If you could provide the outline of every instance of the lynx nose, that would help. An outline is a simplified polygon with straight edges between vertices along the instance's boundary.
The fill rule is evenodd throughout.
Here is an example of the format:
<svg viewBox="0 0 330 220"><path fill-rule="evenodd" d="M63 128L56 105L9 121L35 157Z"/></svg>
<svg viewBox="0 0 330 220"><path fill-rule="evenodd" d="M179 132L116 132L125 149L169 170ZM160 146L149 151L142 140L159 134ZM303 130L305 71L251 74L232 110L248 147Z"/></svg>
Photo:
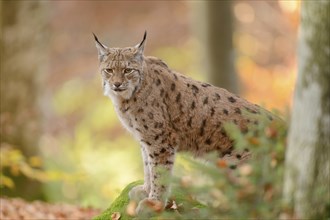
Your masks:
<svg viewBox="0 0 330 220"><path fill-rule="evenodd" d="M119 82L115 82L114 85L116 88L120 87L121 85L121 83Z"/></svg>

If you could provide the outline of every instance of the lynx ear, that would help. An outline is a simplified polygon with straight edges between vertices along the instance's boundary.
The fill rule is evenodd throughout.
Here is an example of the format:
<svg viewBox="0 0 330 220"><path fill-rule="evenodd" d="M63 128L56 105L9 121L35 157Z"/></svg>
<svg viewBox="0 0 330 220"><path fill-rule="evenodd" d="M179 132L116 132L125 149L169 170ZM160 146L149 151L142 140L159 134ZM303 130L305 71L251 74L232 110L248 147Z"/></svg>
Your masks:
<svg viewBox="0 0 330 220"><path fill-rule="evenodd" d="M142 55L144 50L145 42L146 42L147 32L145 31L143 38L143 39L140 44L136 45L135 48L137 48L137 53L140 55Z"/></svg>
<svg viewBox="0 0 330 220"><path fill-rule="evenodd" d="M98 51L98 56L100 61L101 61L103 56L107 54L108 54L108 47L107 47L101 43L99 41L96 35L93 33L96 45L96 47Z"/></svg>

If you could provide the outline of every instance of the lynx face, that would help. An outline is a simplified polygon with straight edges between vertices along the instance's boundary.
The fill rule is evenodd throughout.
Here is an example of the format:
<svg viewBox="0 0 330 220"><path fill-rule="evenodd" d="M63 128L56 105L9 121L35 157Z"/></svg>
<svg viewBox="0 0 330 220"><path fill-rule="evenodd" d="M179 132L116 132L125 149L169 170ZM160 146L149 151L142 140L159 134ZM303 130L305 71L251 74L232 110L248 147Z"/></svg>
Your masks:
<svg viewBox="0 0 330 220"><path fill-rule="evenodd" d="M143 80L143 68L144 64L143 51L144 47L145 37L141 43L134 47L118 48L109 48L99 42L95 35L96 44L99 54L100 68L100 72L102 76L103 84L104 95L112 97L120 96L125 99L130 99L133 94L138 90Z"/></svg>

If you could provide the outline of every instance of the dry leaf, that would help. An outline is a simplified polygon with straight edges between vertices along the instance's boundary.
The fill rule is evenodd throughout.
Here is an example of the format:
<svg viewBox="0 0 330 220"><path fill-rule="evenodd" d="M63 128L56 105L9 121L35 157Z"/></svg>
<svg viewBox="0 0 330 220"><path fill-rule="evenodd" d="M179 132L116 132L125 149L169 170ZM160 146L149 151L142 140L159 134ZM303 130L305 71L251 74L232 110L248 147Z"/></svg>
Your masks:
<svg viewBox="0 0 330 220"><path fill-rule="evenodd" d="M277 164L277 160L276 159L272 159L270 164L272 168L275 168Z"/></svg>
<svg viewBox="0 0 330 220"><path fill-rule="evenodd" d="M165 209L169 210L169 208L170 210L173 204L174 199L169 199L167 202L166 207L165 205Z"/></svg>
<svg viewBox="0 0 330 220"><path fill-rule="evenodd" d="M191 176L183 176L181 179L181 183L183 187L188 187L192 184L192 180Z"/></svg>
<svg viewBox="0 0 330 220"><path fill-rule="evenodd" d="M254 186L250 185L246 186L246 187L242 189L237 191L236 195L239 200L243 199L241 200L243 200L251 196L253 196L253 194L254 194L256 190L255 190Z"/></svg>
<svg viewBox="0 0 330 220"><path fill-rule="evenodd" d="M254 137L250 137L249 139L248 137L248 140L250 144L258 146L260 144L260 140L259 142L258 138Z"/></svg>
<svg viewBox="0 0 330 220"><path fill-rule="evenodd" d="M111 220L119 220L121 216L119 212L115 212L111 214Z"/></svg>
<svg viewBox="0 0 330 220"><path fill-rule="evenodd" d="M264 199L267 201L271 201L271 200L273 197L274 193L274 189L271 183L266 183L264 186Z"/></svg>
<svg viewBox="0 0 330 220"><path fill-rule="evenodd" d="M253 170L252 166L248 164L243 164L245 165L242 165L239 169L240 174L244 176L247 176L251 174Z"/></svg>
<svg viewBox="0 0 330 220"><path fill-rule="evenodd" d="M178 207L175 201L173 199L172 203L172 207L171 205L170 209L177 210L178 208Z"/></svg>
<svg viewBox="0 0 330 220"><path fill-rule="evenodd" d="M265 128L265 135L269 138L275 138L277 135L277 130L273 127L269 126Z"/></svg>
<svg viewBox="0 0 330 220"><path fill-rule="evenodd" d="M226 161L222 159L218 159L217 164L218 167L221 168L227 168L228 166L227 162Z"/></svg>
<svg viewBox="0 0 330 220"><path fill-rule="evenodd" d="M65 204L51 204L43 202L37 201L31 202L27 202L21 199L0 198L1 209L0 212L0 219L54 219L58 220L65 219L90 219L96 215L100 214L100 210L90 208L86 208Z"/></svg>

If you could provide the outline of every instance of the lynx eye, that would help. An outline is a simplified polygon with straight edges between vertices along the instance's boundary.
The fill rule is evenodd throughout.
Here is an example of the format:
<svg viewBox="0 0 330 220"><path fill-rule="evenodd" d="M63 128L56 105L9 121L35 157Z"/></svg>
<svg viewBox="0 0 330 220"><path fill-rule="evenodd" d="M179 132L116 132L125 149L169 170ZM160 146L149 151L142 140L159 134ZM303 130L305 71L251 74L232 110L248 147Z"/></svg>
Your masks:
<svg viewBox="0 0 330 220"><path fill-rule="evenodd" d="M109 74L112 74L113 73L113 69L109 68L103 70L105 71L105 72Z"/></svg>
<svg viewBox="0 0 330 220"><path fill-rule="evenodd" d="M127 69L124 69L123 73L124 71L124 74L128 74L133 72L133 69L129 68L125 68Z"/></svg>

